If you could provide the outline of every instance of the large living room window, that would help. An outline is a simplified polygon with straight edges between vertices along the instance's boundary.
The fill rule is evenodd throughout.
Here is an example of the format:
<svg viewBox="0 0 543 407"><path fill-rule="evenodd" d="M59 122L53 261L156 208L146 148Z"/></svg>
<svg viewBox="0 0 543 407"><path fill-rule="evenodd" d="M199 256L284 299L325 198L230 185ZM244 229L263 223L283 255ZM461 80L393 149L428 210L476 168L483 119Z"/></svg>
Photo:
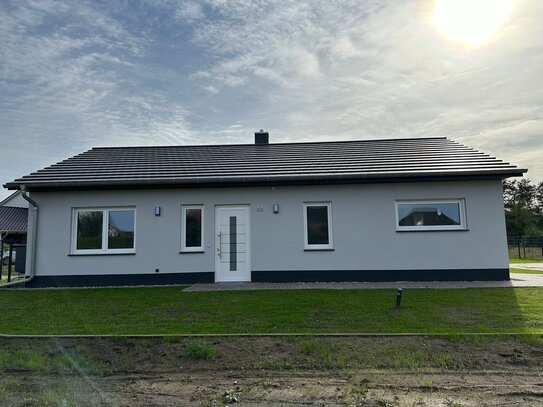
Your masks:
<svg viewBox="0 0 543 407"><path fill-rule="evenodd" d="M452 200L428 200L406 201L396 201L396 221L398 231L424 231L447 230L466 230L465 210L464 199L454 199Z"/></svg>
<svg viewBox="0 0 543 407"><path fill-rule="evenodd" d="M72 237L72 254L122 254L135 252L135 208L79 208L73 210Z"/></svg>
<svg viewBox="0 0 543 407"><path fill-rule="evenodd" d="M316 202L314 203L304 203L303 207L304 211L304 250L329 250L333 249L332 229L331 220L331 202Z"/></svg>
<svg viewBox="0 0 543 407"><path fill-rule="evenodd" d="M182 227L181 250L183 252L204 252L203 235L203 219L204 213L202 205L187 205L182 207Z"/></svg>

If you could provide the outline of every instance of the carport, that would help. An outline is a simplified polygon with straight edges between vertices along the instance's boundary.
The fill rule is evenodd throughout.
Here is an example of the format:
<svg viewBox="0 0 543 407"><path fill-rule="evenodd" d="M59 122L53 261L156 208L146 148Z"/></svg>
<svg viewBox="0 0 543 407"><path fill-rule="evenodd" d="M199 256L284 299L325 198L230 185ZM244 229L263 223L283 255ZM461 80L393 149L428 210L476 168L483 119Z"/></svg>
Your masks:
<svg viewBox="0 0 543 407"><path fill-rule="evenodd" d="M0 267L0 279L2 276L3 266L8 264L8 269L11 269L12 264L11 260L15 257L15 270L18 274L24 274L25 270L25 262L27 231L28 209L19 207L0 206L0 257L2 260L2 267ZM5 253L4 245L9 245L9 253L16 252L15 256L11 256Z"/></svg>

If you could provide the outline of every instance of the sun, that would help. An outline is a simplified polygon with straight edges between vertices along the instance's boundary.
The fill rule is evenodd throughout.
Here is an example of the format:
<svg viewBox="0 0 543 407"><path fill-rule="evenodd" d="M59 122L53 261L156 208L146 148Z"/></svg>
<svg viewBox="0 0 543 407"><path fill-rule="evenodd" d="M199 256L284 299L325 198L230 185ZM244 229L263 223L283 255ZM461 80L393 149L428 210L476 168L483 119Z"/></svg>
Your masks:
<svg viewBox="0 0 543 407"><path fill-rule="evenodd" d="M434 12L435 23L444 36L450 40L461 44L469 48L475 48L485 43L502 26L509 16L511 12L513 4L513 0L437 0Z"/></svg>

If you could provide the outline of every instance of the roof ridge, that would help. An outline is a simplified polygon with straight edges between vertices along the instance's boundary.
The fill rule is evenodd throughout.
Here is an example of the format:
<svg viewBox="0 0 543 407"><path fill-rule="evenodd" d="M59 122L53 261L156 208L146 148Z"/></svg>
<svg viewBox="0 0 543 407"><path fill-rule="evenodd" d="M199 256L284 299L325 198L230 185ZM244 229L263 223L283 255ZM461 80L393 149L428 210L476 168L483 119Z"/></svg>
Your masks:
<svg viewBox="0 0 543 407"><path fill-rule="evenodd" d="M445 136L434 136L430 137L409 137L395 138L373 139L367 139L363 140L359 139L345 140L334 140L312 141L282 142L265 144L268 145L297 145L320 144L346 143L361 142L365 143L370 142L384 142L391 141L414 140L418 141L423 140L448 140L456 143L455 141ZM242 146L254 146L254 143L232 143L228 144L189 144L181 145L177 144L173 145L150 145L128 146L96 146L86 151L107 149L156 148L169 148L176 147L174 148L197 147L219 147Z"/></svg>

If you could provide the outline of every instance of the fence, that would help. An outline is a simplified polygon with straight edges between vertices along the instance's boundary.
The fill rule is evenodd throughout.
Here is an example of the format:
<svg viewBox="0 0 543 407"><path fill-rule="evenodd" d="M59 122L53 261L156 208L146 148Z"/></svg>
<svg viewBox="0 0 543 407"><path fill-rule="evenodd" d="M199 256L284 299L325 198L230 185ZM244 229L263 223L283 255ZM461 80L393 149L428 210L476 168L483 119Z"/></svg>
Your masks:
<svg viewBox="0 0 543 407"><path fill-rule="evenodd" d="M528 237L524 236L519 236L515 237L508 237L509 258L530 259L543 259L543 236Z"/></svg>
<svg viewBox="0 0 543 407"><path fill-rule="evenodd" d="M25 273L26 255L26 244L19 244L12 241L6 244L0 244L0 256L1 260L0 265L0 282L4 279L8 282L24 278Z"/></svg>

